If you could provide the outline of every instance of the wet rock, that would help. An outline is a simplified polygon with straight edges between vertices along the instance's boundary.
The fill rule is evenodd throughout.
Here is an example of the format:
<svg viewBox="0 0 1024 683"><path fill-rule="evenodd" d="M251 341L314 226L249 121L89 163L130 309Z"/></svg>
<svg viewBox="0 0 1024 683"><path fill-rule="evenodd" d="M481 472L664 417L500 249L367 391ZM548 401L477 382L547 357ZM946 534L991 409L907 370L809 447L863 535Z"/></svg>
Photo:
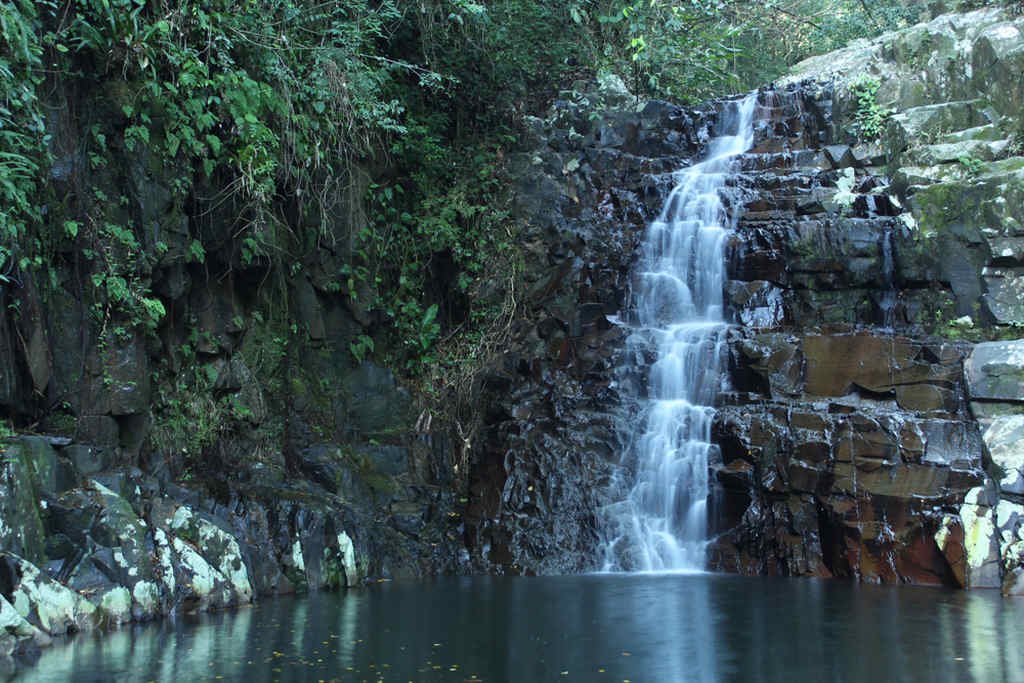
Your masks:
<svg viewBox="0 0 1024 683"><path fill-rule="evenodd" d="M1024 506L1005 500L1001 500L996 507L996 525L999 536L1000 554L1002 559L1003 569L1002 591L1004 595L1024 595Z"/></svg>
<svg viewBox="0 0 1024 683"><path fill-rule="evenodd" d="M965 535L963 524L958 516L947 514L942 517L939 527L934 536L935 543L944 557L954 576L959 587L967 588L967 558L964 545Z"/></svg>
<svg viewBox="0 0 1024 683"><path fill-rule="evenodd" d="M806 360L806 393L816 396L842 396L859 388L875 393L883 393L892 390L892 378L891 359L898 357L905 358L910 354L906 344L866 334L845 336L810 336L803 340L802 346Z"/></svg>
<svg viewBox="0 0 1024 683"><path fill-rule="evenodd" d="M229 604L245 604L252 600L253 592L247 567L236 539L228 532L221 529L213 523L196 514L186 505L177 508L169 523L169 527L178 537L189 541L194 544L203 557L225 580L233 594L228 599ZM206 579L197 575L204 570L190 558L185 564L197 574L192 583ZM194 584L193 589L198 590Z"/></svg>
<svg viewBox="0 0 1024 683"><path fill-rule="evenodd" d="M773 396L784 396L798 394L803 386L804 360L801 348L791 336L782 334L762 334L740 343L739 350L742 355L740 363L748 368L761 379L759 385L766 388L768 393Z"/></svg>
<svg viewBox="0 0 1024 683"><path fill-rule="evenodd" d="M923 420L920 425L925 444L924 462L930 462L939 465L950 465L969 466L976 462L975 458L982 452L981 439L977 425L970 422L939 419Z"/></svg>
<svg viewBox="0 0 1024 683"><path fill-rule="evenodd" d="M46 634L55 635L91 630L97 626L99 617L95 606L85 598L48 577L30 562L10 553L0 553L0 593L14 608L21 617Z"/></svg>
<svg viewBox="0 0 1024 683"><path fill-rule="evenodd" d="M0 660L20 654L33 647L41 647L51 645L51 638L24 618L5 597L0 596Z"/></svg>
<svg viewBox="0 0 1024 683"><path fill-rule="evenodd" d="M950 412L956 410L956 395L952 390L926 384L919 384L906 386L898 386L894 388L897 404L902 409L915 412L945 411Z"/></svg>
<svg viewBox="0 0 1024 683"><path fill-rule="evenodd" d="M969 395L974 400L999 401L1024 401L1024 340L1006 342L993 342L977 344L964 364L964 369Z"/></svg>
<svg viewBox="0 0 1024 683"><path fill-rule="evenodd" d="M965 497L959 511L964 527L964 545L967 557L966 580L968 587L999 587L1001 583L1000 572L1000 555L995 523L995 515L991 505L994 497L989 489L984 487L977 487L970 490Z"/></svg>
<svg viewBox="0 0 1024 683"><path fill-rule="evenodd" d="M999 487L1005 492L1018 495L1024 495L1024 415L1015 415L993 418L982 436L992 461L1000 472Z"/></svg>

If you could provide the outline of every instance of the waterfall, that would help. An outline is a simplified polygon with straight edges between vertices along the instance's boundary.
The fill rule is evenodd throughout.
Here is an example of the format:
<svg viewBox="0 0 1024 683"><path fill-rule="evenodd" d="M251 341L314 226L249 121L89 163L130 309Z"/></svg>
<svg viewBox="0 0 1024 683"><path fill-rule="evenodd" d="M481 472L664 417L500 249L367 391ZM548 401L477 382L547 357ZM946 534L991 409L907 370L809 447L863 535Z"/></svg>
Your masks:
<svg viewBox="0 0 1024 683"><path fill-rule="evenodd" d="M649 225L644 240L635 283L635 326L627 343L627 362L646 368L647 391L635 429L631 429L623 462L636 468L628 496L609 510L604 569L608 571L703 571L707 531L708 461L714 401L723 381L721 363L727 327L722 309L725 274L724 243L736 217L730 216L720 194L731 176L734 157L749 149L753 141L753 116L757 101L755 92L740 101L727 103L720 120L718 137L711 141L707 159L680 171L658 218ZM644 365L652 355L655 362Z"/></svg>

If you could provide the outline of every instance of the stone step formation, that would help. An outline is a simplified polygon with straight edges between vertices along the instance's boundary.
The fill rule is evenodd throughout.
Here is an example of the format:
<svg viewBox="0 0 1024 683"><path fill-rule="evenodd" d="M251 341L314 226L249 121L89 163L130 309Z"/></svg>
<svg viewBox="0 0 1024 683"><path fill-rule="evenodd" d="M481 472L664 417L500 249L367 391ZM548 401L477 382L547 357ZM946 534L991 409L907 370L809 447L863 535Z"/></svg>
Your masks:
<svg viewBox="0 0 1024 683"><path fill-rule="evenodd" d="M1018 138L1024 44L1020 20L995 9L935 20L807 63L790 79L761 94L775 105L722 191L723 202L743 212L727 246L728 388L718 398L711 457L708 568L742 573L851 577L873 582L922 583L1024 590L1021 582L1024 389L1019 380L1024 270L1023 160ZM643 393L643 377L619 371L628 348L623 320L642 237L673 187L671 172L706 155L719 103L686 110L660 101L642 104L611 82L594 92L566 93L545 120L531 120L531 152L511 160L518 191L515 215L530 226L526 239L560 247L533 253L529 310L490 381L482 452L467 519L468 552L477 567L500 571L549 573L601 569L602 512L628 496L629 478L621 475L622 421L630 418L628 397ZM865 73L879 76L878 106L887 113L877 139L856 135L858 111L848 85ZM945 146L967 142L962 154Z"/></svg>
<svg viewBox="0 0 1024 683"><path fill-rule="evenodd" d="M1020 88L1007 73L1022 64L1021 22L994 9L939 19L799 66L784 96L802 101L804 114L774 125L762 159L748 162L748 169L808 179L799 192L826 197L825 211L804 212L760 173L746 175L753 209L737 227L730 296L742 328L733 345L733 391L725 396L716 429L723 457L714 474L719 483L718 539L710 556L713 566L754 573L852 575L868 581L943 583L1021 592L1022 531L1021 366L1022 281L1020 193L1024 183L1019 135ZM847 131L857 112L847 86L866 72L879 75L879 105L890 113L879 140L854 140ZM984 74L1010 78L996 93ZM800 84L806 75L831 78L827 85ZM792 164L776 154L780 146L794 150Z"/></svg>
<svg viewBox="0 0 1024 683"><path fill-rule="evenodd" d="M739 177L737 194L744 207L731 244L729 299L737 324L730 339L732 387L724 394L714 429L721 456L713 465L714 538L708 559L711 568L753 573L858 577L867 581L967 584L963 547L948 539L963 529L949 519L970 490L984 482L981 437L968 410L961 367L969 349L963 344L934 339L914 314L920 309L941 306L944 293L933 280L904 278L904 252L914 247L913 236L901 215L900 202L883 168L867 165L865 151L833 143L831 91L827 88L800 84L773 94L788 105L774 110ZM942 547L934 540L937 534L947 540Z"/></svg>

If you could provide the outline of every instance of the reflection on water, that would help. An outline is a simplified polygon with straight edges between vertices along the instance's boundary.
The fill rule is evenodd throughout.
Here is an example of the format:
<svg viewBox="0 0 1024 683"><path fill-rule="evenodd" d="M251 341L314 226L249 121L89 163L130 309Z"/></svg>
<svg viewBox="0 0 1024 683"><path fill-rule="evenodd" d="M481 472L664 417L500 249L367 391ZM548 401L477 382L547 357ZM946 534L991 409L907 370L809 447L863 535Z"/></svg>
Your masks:
<svg viewBox="0 0 1024 683"><path fill-rule="evenodd" d="M45 651L37 664L14 678L21 681L170 681L243 680L247 683L326 680L361 681L694 681L975 681L979 683L1024 681L1020 634L1024 632L1024 601L1001 599L997 593L865 586L836 582L758 579L703 575L605 575L545 578L480 578L386 584L340 594L264 601L256 607L231 613L129 628L101 637L78 637Z"/></svg>

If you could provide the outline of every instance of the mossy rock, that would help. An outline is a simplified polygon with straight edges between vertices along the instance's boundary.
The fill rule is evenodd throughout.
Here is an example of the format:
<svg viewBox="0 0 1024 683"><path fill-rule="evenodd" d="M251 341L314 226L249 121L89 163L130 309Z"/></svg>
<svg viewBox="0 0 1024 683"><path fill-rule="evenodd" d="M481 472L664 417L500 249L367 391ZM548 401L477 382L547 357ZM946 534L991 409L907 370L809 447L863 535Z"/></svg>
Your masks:
<svg viewBox="0 0 1024 683"><path fill-rule="evenodd" d="M22 437L16 441L0 444L0 550L10 551L34 563L45 561L45 530L42 522L40 502L44 494L55 494L57 486L57 455L42 437Z"/></svg>

